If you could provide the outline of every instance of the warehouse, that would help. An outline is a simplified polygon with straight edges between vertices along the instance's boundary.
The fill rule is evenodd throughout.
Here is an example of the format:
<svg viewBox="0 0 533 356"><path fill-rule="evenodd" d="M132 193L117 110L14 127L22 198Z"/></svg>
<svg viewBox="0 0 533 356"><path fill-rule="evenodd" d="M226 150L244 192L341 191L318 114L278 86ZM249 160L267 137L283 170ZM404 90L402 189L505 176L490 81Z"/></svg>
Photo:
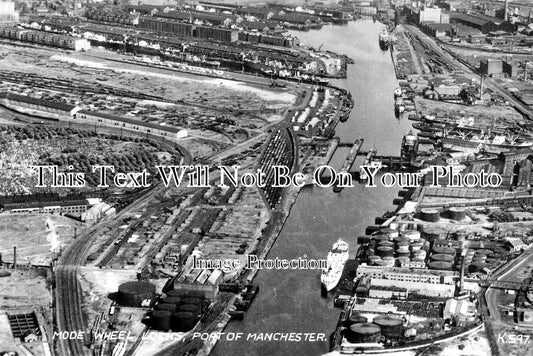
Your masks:
<svg viewBox="0 0 533 356"><path fill-rule="evenodd" d="M52 119L56 119L59 120L72 118L79 109L78 107L58 102L34 98L27 96L4 92L0 94L0 104L13 110L31 115Z"/></svg>
<svg viewBox="0 0 533 356"><path fill-rule="evenodd" d="M76 119L86 120L104 125L115 126L128 130L143 132L148 134L167 137L173 139L183 138L187 136L187 131L173 127L148 123L142 121L94 111L80 110L76 115Z"/></svg>
<svg viewBox="0 0 533 356"><path fill-rule="evenodd" d="M4 27L0 29L0 38L7 38L20 41L43 45L68 49L77 51L88 50L90 49L90 44L88 40L84 39L61 34L56 34L38 31L28 30L22 30L15 27Z"/></svg>
<svg viewBox="0 0 533 356"><path fill-rule="evenodd" d="M50 214L82 214L86 212L89 205L88 201L85 199L80 200L49 201L32 201L28 202L6 203L2 205L3 212L8 213L27 213Z"/></svg>

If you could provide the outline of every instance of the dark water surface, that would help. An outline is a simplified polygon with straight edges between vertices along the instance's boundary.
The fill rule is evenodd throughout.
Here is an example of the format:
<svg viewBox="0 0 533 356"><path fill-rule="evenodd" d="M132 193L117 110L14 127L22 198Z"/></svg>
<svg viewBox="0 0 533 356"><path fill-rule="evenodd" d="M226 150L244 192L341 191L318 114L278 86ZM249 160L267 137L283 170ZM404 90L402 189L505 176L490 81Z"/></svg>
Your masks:
<svg viewBox="0 0 533 356"><path fill-rule="evenodd" d="M347 79L335 81L335 85L349 89L355 99L355 107L348 121L337 126L336 133L343 141L353 141L357 136L365 139L364 149L377 148L379 154L399 155L402 136L408 132L411 125L405 120L400 121L395 118L393 92L397 85L390 54L381 51L378 44L378 35L384 25L368 21L350 23L343 26L327 26L318 31L294 32L301 40L303 44L348 55L355 60L355 64L349 66ZM311 356L326 353L329 349L329 342L251 341L246 339L249 333L324 333L328 336L334 331L340 311L333 307L332 297L322 298L320 291L320 270L262 270L253 281L260 286L260 291L250 309L246 312L244 321L232 321L226 329L226 333L244 332L244 340L218 342L212 354L217 356L234 355L294 355ZM346 188L340 193L333 193L332 189L315 187L302 190L278 239L267 257L291 259L306 255L310 258L324 258L334 242L340 237L350 243L350 257L354 256L357 247L356 238L364 233L366 226L374 224L374 218L393 208L392 202L399 192L397 188L366 188L360 184L353 188ZM347 149L339 149L333 159L332 165L338 168L347 153Z"/></svg>

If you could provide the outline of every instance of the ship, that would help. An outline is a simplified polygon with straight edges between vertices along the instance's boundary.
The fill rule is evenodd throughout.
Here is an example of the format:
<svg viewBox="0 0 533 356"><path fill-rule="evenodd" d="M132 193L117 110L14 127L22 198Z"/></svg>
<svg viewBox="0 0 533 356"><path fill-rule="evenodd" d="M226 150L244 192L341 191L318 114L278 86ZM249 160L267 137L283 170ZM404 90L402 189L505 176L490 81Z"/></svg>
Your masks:
<svg viewBox="0 0 533 356"><path fill-rule="evenodd" d="M345 264L348 259L349 255L349 244L341 239L334 243L332 249L328 252L327 259L327 268L322 271L321 279L322 287L328 292L335 288L338 284L341 278Z"/></svg>
<svg viewBox="0 0 533 356"><path fill-rule="evenodd" d="M390 36L386 29L384 29L379 35L379 43L380 47L383 51L387 51L389 49L390 41Z"/></svg>

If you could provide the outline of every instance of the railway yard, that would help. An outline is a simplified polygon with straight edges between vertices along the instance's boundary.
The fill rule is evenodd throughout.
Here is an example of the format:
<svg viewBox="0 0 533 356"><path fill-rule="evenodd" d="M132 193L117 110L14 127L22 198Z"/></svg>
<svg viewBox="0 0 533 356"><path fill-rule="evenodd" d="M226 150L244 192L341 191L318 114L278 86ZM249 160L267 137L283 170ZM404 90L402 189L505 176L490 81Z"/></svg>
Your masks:
<svg viewBox="0 0 533 356"><path fill-rule="evenodd" d="M2 245L2 263L32 270L40 263L46 272L51 265L55 273L37 277L40 283L51 283L52 291L47 300L33 302L13 295L13 305L7 307L9 315L18 313L19 307L49 320L51 315L41 311L48 304L54 308L56 334L48 330L37 335L44 347L64 355L103 354L186 354L210 346L184 332L170 333L164 328L174 324L174 318L192 318L193 305L184 303L188 299L200 298L201 319L185 319L195 331L207 332L218 331L229 321L229 313L242 313L250 302L244 290L252 290L243 268L220 271L193 268L194 258L238 261L244 267L248 254L266 255L296 195L282 188L271 188L271 181L263 188L238 186L194 188L162 184L155 169L157 165L197 164L239 166L241 174L260 169L268 173L275 164L295 169L321 152L311 149L299 163L296 151L298 138L288 128L291 117L311 105L312 117L298 120L308 143L327 129L331 132L340 118L335 109L345 114L353 104L342 90L328 87L326 95L311 84L292 82L277 83L271 79L224 72L216 77L176 70L156 57L121 54L98 48L85 52L67 52L29 45L14 48L12 43L4 40L0 45L0 90L4 101L0 113L2 120L2 167L8 174L2 177L2 194L13 197L3 202L4 212L33 211L66 214L65 221L57 222L55 216L49 222L37 215L17 224L4 225L4 233L15 233L22 222L37 233L32 241L15 234ZM94 164L110 164L120 172L137 172L148 169L151 186L143 190L113 186L108 189L94 189L99 182L90 171ZM71 171L85 173L85 184L79 187L50 187L53 177L45 177L45 187L36 188L35 165L57 165L60 175ZM145 304L123 302L120 291L123 285L148 281L154 288ZM102 336L117 330L128 334L127 338ZM41 200L31 203L25 196L30 192ZM210 174L212 183L220 178L218 171ZM176 311L164 321L168 308ZM1 280L7 284L15 276L7 276ZM111 181L114 175L107 171L106 177ZM42 292L35 288L28 296ZM164 304L175 298L176 305ZM102 119L85 120L90 115ZM13 246L19 247L16 257Z"/></svg>
<svg viewBox="0 0 533 356"><path fill-rule="evenodd" d="M301 173L306 184L317 183L311 175L318 166L328 164L338 147L353 146L342 168L353 178L352 166L365 137L343 144L334 132L339 122L345 122L356 105L349 91L330 84L328 78L345 78L350 58L342 54L299 46L298 39L285 31L318 29L327 23L342 24L353 19L354 7L332 6L326 15L318 5L310 15L292 7L279 8L271 4L261 10L207 2L201 10L155 8L125 4L74 10L75 17L26 18L0 27L0 135L0 288L4 290L0 318L1 349L27 355L208 355L217 340L202 340L195 335L221 333L231 320L242 320L259 290L253 279L259 269L246 266L251 256L266 260L302 187L274 185L275 167L284 166L288 173ZM396 119L410 123L397 157L377 156L375 149L360 154L382 171L375 177L401 180L411 173L420 176L420 184L401 187L396 210L376 218L357 239L355 259L345 263L332 303L341 309L337 324L329 337L330 350L341 354L395 352L410 354L530 354L533 344L522 342L533 326L533 216L531 188L533 181L533 110L526 54L515 56L514 76L503 74L506 63L500 52L433 39L423 27L401 22L398 10L393 38L380 49L392 58L398 86L393 94ZM373 18L383 20L393 30L391 5L380 2ZM220 166L239 170L234 181ZM95 172L94 165L113 166L101 175ZM269 9L268 19L248 20ZM261 23L270 27L260 33L250 28ZM260 186L253 179L263 172L265 182ZM37 166L52 166L42 176Z"/></svg>

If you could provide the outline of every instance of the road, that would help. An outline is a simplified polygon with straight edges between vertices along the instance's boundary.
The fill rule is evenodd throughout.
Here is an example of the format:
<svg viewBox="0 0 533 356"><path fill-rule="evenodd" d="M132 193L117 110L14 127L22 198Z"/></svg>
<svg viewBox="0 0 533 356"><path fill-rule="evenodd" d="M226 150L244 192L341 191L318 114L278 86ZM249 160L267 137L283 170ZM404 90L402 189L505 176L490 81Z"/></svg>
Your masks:
<svg viewBox="0 0 533 356"><path fill-rule="evenodd" d="M453 65L459 69L465 71L470 79L474 79L479 80L479 74L477 74L475 69L468 66L462 63L448 50L443 49L435 40L424 33L417 28L411 25L405 25L405 27L410 32L416 35L434 50L440 57L443 61L447 61L451 65ZM493 78L486 77L484 82L485 87L488 88L502 97L524 114L530 118L528 119L533 119L533 109L523 103L506 90L501 87Z"/></svg>

